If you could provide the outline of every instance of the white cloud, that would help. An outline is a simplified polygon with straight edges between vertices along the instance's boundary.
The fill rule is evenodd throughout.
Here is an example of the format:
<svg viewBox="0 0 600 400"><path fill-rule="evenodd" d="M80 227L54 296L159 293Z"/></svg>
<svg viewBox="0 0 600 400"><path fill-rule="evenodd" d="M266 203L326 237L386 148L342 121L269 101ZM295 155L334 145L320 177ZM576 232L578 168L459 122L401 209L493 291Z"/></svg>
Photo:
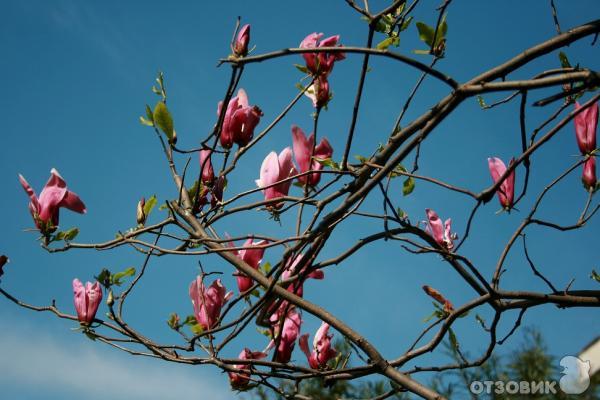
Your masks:
<svg viewBox="0 0 600 400"><path fill-rule="evenodd" d="M62 394L61 398L80 398L84 392L86 400L112 399L117 400L137 400L198 398L215 400L228 399L235 397L229 389L226 377L210 366L185 366L170 364L162 360L146 359L108 350L104 343L69 343L13 320L10 324L3 323L2 332L0 336L0 385L4 391L26 386L28 391L35 387L34 393L40 395L39 399L46 398L50 394Z"/></svg>

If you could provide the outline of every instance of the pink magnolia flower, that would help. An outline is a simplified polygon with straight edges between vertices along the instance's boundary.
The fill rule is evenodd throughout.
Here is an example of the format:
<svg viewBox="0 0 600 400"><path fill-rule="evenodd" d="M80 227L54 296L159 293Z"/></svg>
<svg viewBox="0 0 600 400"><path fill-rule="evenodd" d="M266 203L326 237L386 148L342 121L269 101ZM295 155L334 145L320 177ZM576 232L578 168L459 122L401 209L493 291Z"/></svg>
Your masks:
<svg viewBox="0 0 600 400"><path fill-rule="evenodd" d="M193 304L194 309L194 313L199 325L205 330L211 329L215 326L219 319L223 305L230 299L234 292L226 293L226 289L222 284L220 279L215 280L208 288L205 287L201 276L198 276L191 284L189 290L189 294Z"/></svg>
<svg viewBox="0 0 600 400"><path fill-rule="evenodd" d="M443 225L441 220L436 212L430 209L426 209L427 221L426 231L431 235L438 244L446 249L446 250L451 251L454 246L453 242L456 238L456 234L451 232L451 224L452 222L450 218L446 220Z"/></svg>
<svg viewBox="0 0 600 400"><path fill-rule="evenodd" d="M300 271L297 270L299 265L303 259L303 254L300 254L293 259L293 261L289 259L285 268L282 274L282 279L285 280L295 275L304 275L308 266L304 266ZM324 272L320 270L313 270L300 281L296 281L292 283L288 286L287 290L301 297L303 296L303 284L306 279L311 278L320 280L324 279Z"/></svg>
<svg viewBox="0 0 600 400"><path fill-rule="evenodd" d="M333 153L333 149L327 139L323 138L317 146L315 146L315 138L313 133L307 138L303 130L297 126L293 125L292 130L293 148L294 156L299 167L301 173L311 170L321 170L324 166L313 158L313 150L314 152L314 158L322 159L326 159L331 157ZM299 176L297 180L304 184L308 181L309 186L316 186L319 182L322 175L318 173L314 173L307 175Z"/></svg>
<svg viewBox="0 0 600 400"><path fill-rule="evenodd" d="M240 390L245 390L248 386L250 378L250 374L251 368L250 364L241 364L233 366L242 371L238 373L234 372L228 372L230 383L233 389ZM268 355L263 352L254 352L248 349L249 348L244 348L238 357L241 360L259 360L264 358Z"/></svg>
<svg viewBox="0 0 600 400"><path fill-rule="evenodd" d="M591 157L584 162L583 170L582 181L586 190L591 191L595 190L597 180L596 171L596 162L595 157Z"/></svg>
<svg viewBox="0 0 600 400"><path fill-rule="evenodd" d="M449 313L455 310L452 303L448 300L437 290L427 285L425 285L421 288L423 288L424 292L435 300L439 303L443 305L444 309L445 312Z"/></svg>
<svg viewBox="0 0 600 400"><path fill-rule="evenodd" d="M331 326L323 321L321 325L317 331L314 338L312 352L309 352L308 341L309 334L302 335L299 340L299 345L301 349L306 356L311 368L316 369L324 368L329 360L335 357L337 353L335 349L332 348L331 340L334 335L328 335L328 331Z"/></svg>
<svg viewBox="0 0 600 400"><path fill-rule="evenodd" d="M344 53L338 52L334 53L320 52L318 53L303 53L302 56L305 60L307 69L315 76L322 75L327 75L332 71L335 61L346 59ZM316 32L308 35L300 44L299 48L338 47L339 35L332 36L322 40L320 40L324 33L316 33Z"/></svg>
<svg viewBox="0 0 600 400"><path fill-rule="evenodd" d="M311 99L314 107L319 108L323 107L327 105L331 97L329 85L327 78L325 76L321 76L316 79L312 85L305 91L305 95Z"/></svg>
<svg viewBox="0 0 600 400"><path fill-rule="evenodd" d="M598 110L599 108L597 103L595 103L578 114L574 118L577 143L582 154L584 155L590 153L596 149L596 134L598 119ZM577 101L574 108L577 110L582 107Z"/></svg>
<svg viewBox="0 0 600 400"><path fill-rule="evenodd" d="M258 270L264 254L265 248L250 248L253 246L259 246L267 243L267 241L263 240L254 243L252 238L248 238L243 245L244 249L238 250L232 250L232 253L245 262L254 269ZM245 292L253 286L254 280L241 272L237 272L236 275L239 292L241 293ZM230 241L229 244L230 247L235 247L234 243Z"/></svg>
<svg viewBox="0 0 600 400"><path fill-rule="evenodd" d="M514 199L515 175L515 170L513 170L507 178L502 182L497 190L497 194L502 207L509 211L512 208ZM497 183L505 172L507 168L501 159L493 157L488 159L488 164L491 176L495 183ZM511 166L515 160L511 158L510 164Z"/></svg>
<svg viewBox="0 0 600 400"><path fill-rule="evenodd" d="M92 283L86 281L85 288L79 279L74 279L72 283L74 294L74 303L79 322L83 325L90 325L93 321L102 298L102 291L98 282Z"/></svg>
<svg viewBox="0 0 600 400"><path fill-rule="evenodd" d="M293 309L290 309L286 316L283 323L283 329L281 329L281 334L279 334L280 331L277 326L275 330L275 338L279 340L275 357L275 361L283 363L289 362L297 339L299 335L302 322L300 315ZM267 348L269 349L275 346L276 340L272 340Z"/></svg>
<svg viewBox="0 0 600 400"><path fill-rule="evenodd" d="M240 89L237 96L233 97L229 102L226 110L220 137L221 145L225 148L231 148L234 142L241 146L246 146L252 140L255 128L259 122L260 118L263 114L258 106L250 106L246 92L242 89ZM223 105L221 100L218 106L217 114L219 117Z"/></svg>
<svg viewBox="0 0 600 400"><path fill-rule="evenodd" d="M292 181L290 180L276 184L279 182L292 176L298 174L292 160L292 150L287 146L278 156L276 152L271 152L263 161L260 171L260 178L255 181L259 188L264 188L263 192L265 200L269 200L282 197L287 196ZM274 208L279 208L283 206L282 202L270 206Z"/></svg>
<svg viewBox="0 0 600 400"><path fill-rule="evenodd" d="M51 171L51 176L40 194L39 199L35 192L30 186L23 176L19 174L19 181L30 198L29 209L36 225L43 233L51 232L55 230L59 223L59 211L62 206L78 213L86 213L86 207L79 197L73 192L68 189L66 183L54 167Z"/></svg>
<svg viewBox="0 0 600 400"><path fill-rule="evenodd" d="M246 56L248 52L248 47L250 39L250 25L246 23L239 31L234 44L233 51L236 56L241 57Z"/></svg>
<svg viewBox="0 0 600 400"><path fill-rule="evenodd" d="M199 154L200 162L200 166L202 170L201 177L202 182L208 185L212 184L215 176L211 160L211 156L212 152L210 149L202 149Z"/></svg>

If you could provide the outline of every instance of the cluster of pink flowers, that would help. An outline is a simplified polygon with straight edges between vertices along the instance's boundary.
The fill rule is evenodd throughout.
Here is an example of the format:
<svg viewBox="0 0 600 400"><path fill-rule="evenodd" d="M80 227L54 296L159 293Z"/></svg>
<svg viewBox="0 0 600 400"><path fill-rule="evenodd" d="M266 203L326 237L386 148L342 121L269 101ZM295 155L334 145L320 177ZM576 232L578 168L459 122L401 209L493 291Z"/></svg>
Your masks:
<svg viewBox="0 0 600 400"><path fill-rule="evenodd" d="M330 158L333 153L333 148L325 137L315 147L315 140L314 133L307 138L303 130L297 126L292 126L293 153L291 148L287 147L278 155L273 150L263 161L260 171L260 177L256 182L257 186L262 188L265 200L271 200L287 196L293 179L289 179L298 174L302 174L296 180L309 186L315 186L320 182L321 174L317 172L303 174L309 171L322 171L323 165L318 161ZM275 202L269 206L276 209L283 207L283 202ZM298 165L297 167L292 160L292 153Z"/></svg>
<svg viewBox="0 0 600 400"><path fill-rule="evenodd" d="M306 68L314 78L314 83L307 89L306 94L312 101L315 108L325 107L331 98L328 77L332 71L336 61L345 59L344 53L340 52L323 52L308 53L301 53L306 63ZM300 49L313 49L325 47L342 47L339 43L340 35L334 35L322 40L323 33L317 33L316 32L308 35L300 44Z"/></svg>
<svg viewBox="0 0 600 400"><path fill-rule="evenodd" d="M597 182L595 153L596 147L596 135L598 120L598 112L599 108L597 102L575 116L574 120L577 143L580 150L581 154L588 157L585 162L583 167L582 182L587 191L595 191ZM576 102L575 109L581 108L580 104Z"/></svg>

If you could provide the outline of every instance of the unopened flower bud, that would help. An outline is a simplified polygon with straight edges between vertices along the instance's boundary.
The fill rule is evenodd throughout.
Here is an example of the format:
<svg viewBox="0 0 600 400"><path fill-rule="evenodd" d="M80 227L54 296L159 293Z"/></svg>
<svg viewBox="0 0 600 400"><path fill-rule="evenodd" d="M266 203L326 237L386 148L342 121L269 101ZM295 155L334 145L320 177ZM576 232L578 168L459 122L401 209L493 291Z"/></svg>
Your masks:
<svg viewBox="0 0 600 400"><path fill-rule="evenodd" d="M234 44L233 51L236 56L241 57L246 56L248 52L248 47L250 39L250 26L251 25L247 24L242 27L238 33L236 40Z"/></svg>
<svg viewBox="0 0 600 400"><path fill-rule="evenodd" d="M114 296L112 290L109 290L106 302L109 307L113 307L112 306L114 303Z"/></svg>
<svg viewBox="0 0 600 400"><path fill-rule="evenodd" d="M137 206L136 219L138 224L143 226L146 220L146 217L144 209L145 205L145 199L143 196L138 203Z"/></svg>

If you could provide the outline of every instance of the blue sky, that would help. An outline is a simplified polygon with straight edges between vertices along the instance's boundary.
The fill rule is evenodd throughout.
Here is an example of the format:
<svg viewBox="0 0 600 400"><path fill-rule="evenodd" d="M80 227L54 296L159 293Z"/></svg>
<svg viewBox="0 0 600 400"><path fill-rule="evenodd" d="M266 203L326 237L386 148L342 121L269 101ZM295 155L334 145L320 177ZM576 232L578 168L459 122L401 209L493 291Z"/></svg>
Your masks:
<svg viewBox="0 0 600 400"><path fill-rule="evenodd" d="M104 266L116 270L141 264L140 256L125 248L110 252L75 251L50 255L37 246L36 235L22 230L31 226L26 197L16 178L21 172L38 192L55 166L88 206L87 216L62 212L62 227L79 226L81 242L102 242L135 224L135 205L140 196L155 194L162 200L176 195L154 133L137 122L145 104L157 101L150 89L158 69L164 71L180 147L194 147L214 125L216 106L228 84L229 67L216 68L216 60L226 55L236 16L251 24L255 54L297 45L309 33L340 34L345 45L364 45L367 26L343 1L291 3L278 1L221 3L136 1L2 1L4 20L0 27L2 93L0 100L3 123L1 168L3 229L0 252L11 256L1 286L29 303L47 306L53 298L64 311L73 312L70 282L75 277L90 281ZM12 303L0 299L0 386L8 399L72 399L88 388L98 397L160 399L200 393L209 398L231 398L225 377L211 367L184 367L123 355L70 330L73 324L16 308ZM409 346L433 307L420 288L424 283L438 288L458 305L475 295L437 256L409 256L397 244L380 242L360 251L343 264L326 269L326 280L305 285L305 297L331 310L371 340L388 357L393 358ZM455 2L450 6L447 56L437 67L462 82L556 33L547 1L508 1L499 6L490 2ZM490 183L486 162L488 155L508 159L520 149L517 103L485 112L472 99L439 126L422 150L420 172L478 191ZM160 341L178 340L164 323L170 312L192 313L186 289L198 270L196 258L182 257L153 262L143 285L131 297L126 313L132 325ZM369 154L384 139L419 74L389 60L373 59L351 154ZM597 221L579 231L559 234L535 227L528 232L531 257L559 288L574 278L573 289L594 288L588 272L598 266L597 246L600 230ZM265 127L296 94L295 84L302 76L291 64L302 62L299 56L248 66L240 84L265 114L259 127ZM546 305L527 313L523 323L541 328L552 352L559 356L576 353L600 332L597 310L561 310ZM497 215L497 201L484 206L474 224L474 233L463 249L485 276L490 276L503 245L523 217L523 212ZM327 136L335 148L334 158L340 160L351 113L361 56L351 55L337 65L331 78L334 99L320 120L319 135ZM271 150L278 151L291 144L290 125L296 124L310 131L312 106L305 98L253 151L229 180L229 193L253 188L262 159ZM399 181L390 192L414 222L424 218L424 208L433 208L444 218L452 216L456 231L463 232L471 203L465 198L419 182L413 194L403 199ZM576 159L577 149L571 124L533 159L534 168L529 193L536 193ZM577 174L562 183L541 208L540 215L566 224L575 222L586 199ZM256 233L285 236L293 229L292 219L284 218L280 227L263 212L254 212L216 227L233 235ZM337 254L359 238L382 229L377 223L353 218L338 228L336 240L322 252L322 260ZM508 257L504 288L546 290L532 275L518 247ZM556 1L563 30L598 17L594 0ZM447 93L447 87L428 79L406 116L405 123L418 116ZM472 316L459 321L456 329L463 347L475 355L484 348L486 338ZM565 49L572 62L598 70L597 49L586 39ZM538 72L559 66L554 53L522 69L513 78L527 78ZM234 357L245 344L261 349L266 339L250 329L247 335L234 342L226 355ZM226 287L235 288L231 268L215 257L202 259L205 269L222 271ZM402 35L399 51L405 55L420 47L414 25ZM431 25L438 1L422 1L414 17ZM550 114L553 109L532 110L528 124L530 130ZM312 334L320 322L305 314L303 330ZM376 211L382 200L375 195L364 210ZM519 346L518 338L498 350L504 354ZM422 365L443 360L435 354L418 363ZM266 251L265 260L277 261L278 251ZM501 326L504 333L514 320L508 314ZM539 91L529 97L534 101L553 91ZM168 385L176 391L168 395L159 390ZM534 200L530 197L519 206L523 211ZM478 312L489 320L489 309Z"/></svg>

